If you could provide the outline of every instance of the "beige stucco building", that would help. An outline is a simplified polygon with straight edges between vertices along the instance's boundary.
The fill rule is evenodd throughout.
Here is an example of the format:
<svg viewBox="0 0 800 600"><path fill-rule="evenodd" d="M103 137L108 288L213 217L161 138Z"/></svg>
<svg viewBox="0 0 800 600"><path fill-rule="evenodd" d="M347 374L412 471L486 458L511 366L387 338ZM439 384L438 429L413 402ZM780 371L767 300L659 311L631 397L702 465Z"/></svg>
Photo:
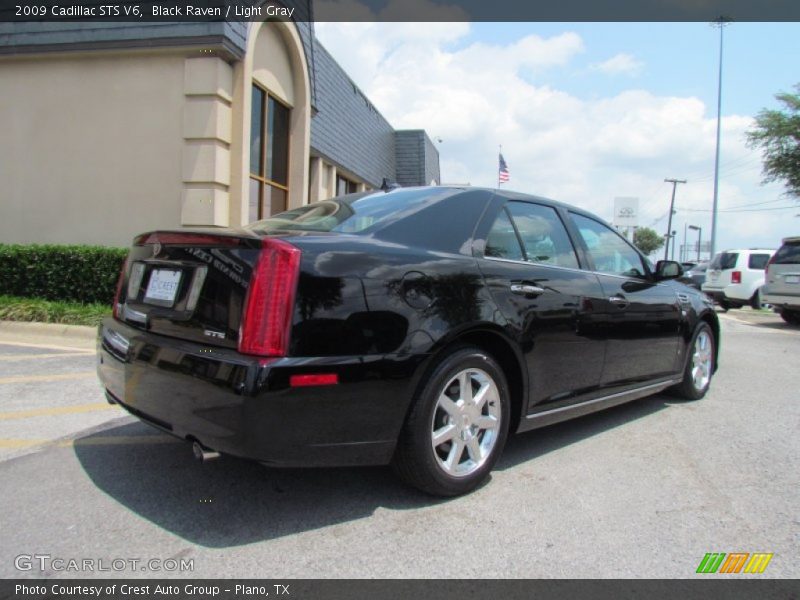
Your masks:
<svg viewBox="0 0 800 600"><path fill-rule="evenodd" d="M158 23L111 29L78 22L55 28L34 24L0 24L0 39L9 40L0 50L0 243L80 243L125 246L135 234L148 230L192 226L239 226L285 209L348 192L379 187L384 179L412 186L439 182L438 152L422 130L396 132L315 39L311 23L274 21L188 25Z"/></svg>

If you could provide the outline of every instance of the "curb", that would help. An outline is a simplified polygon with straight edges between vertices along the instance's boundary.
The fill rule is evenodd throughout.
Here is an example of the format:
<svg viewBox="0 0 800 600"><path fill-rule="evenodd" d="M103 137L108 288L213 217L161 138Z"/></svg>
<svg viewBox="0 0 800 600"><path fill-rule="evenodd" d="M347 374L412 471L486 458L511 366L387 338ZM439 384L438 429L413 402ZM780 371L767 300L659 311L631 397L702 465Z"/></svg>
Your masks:
<svg viewBox="0 0 800 600"><path fill-rule="evenodd" d="M0 320L0 334L6 333L17 335L43 337L54 337L69 340L94 340L97 335L97 327L34 322L11 321Z"/></svg>

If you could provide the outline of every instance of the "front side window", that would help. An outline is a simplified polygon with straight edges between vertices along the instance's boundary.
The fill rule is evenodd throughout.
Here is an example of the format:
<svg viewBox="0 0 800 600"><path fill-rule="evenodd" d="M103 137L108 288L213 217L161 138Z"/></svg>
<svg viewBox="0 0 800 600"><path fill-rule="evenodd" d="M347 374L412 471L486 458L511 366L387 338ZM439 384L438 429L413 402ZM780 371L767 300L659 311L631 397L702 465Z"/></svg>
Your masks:
<svg viewBox="0 0 800 600"><path fill-rule="evenodd" d="M250 153L249 220L252 222L286 210L288 190L288 166L290 109L282 104L257 85L253 85L252 91Z"/></svg>
<svg viewBox="0 0 800 600"><path fill-rule="evenodd" d="M595 265L595 271L629 277L643 277L646 272L642 259L638 252L614 230L599 222L579 214L570 213Z"/></svg>

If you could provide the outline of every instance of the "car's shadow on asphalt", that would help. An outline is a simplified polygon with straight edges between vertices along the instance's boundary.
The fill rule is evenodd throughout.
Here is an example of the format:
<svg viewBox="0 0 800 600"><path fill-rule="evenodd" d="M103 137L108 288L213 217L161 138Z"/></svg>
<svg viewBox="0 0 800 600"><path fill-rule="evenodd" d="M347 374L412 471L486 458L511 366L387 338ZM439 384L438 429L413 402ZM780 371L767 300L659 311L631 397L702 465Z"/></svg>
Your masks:
<svg viewBox="0 0 800 600"><path fill-rule="evenodd" d="M76 441L73 447L81 466L97 488L130 510L160 527L193 543L212 548L232 547L280 537L368 517L377 509L403 510L429 506L448 501L427 496L402 484L388 467L321 469L269 469L253 462L227 457L201 464L194 459L189 444L158 433L146 425L135 422L96 432ZM589 437L654 413L666 407L670 400L668 396L655 396L605 411L510 438L496 469L506 470Z"/></svg>

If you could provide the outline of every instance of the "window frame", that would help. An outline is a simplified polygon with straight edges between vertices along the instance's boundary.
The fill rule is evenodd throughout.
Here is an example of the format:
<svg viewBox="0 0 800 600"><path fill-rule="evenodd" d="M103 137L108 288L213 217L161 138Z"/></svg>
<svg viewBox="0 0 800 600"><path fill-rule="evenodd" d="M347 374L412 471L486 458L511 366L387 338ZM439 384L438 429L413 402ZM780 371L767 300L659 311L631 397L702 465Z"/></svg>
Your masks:
<svg viewBox="0 0 800 600"><path fill-rule="evenodd" d="M653 274L649 260L628 240L623 236L612 226L598 218L588 214L578 211L567 209L566 212L569 219L569 224L574 242L580 246L581 251L580 253L585 261L587 270L598 275L610 276L630 280L652 280ZM626 244L639 258L644 271L643 275L640 277L607 272L597 270L592 253L582 236L579 227L573 216L582 217L595 222L607 228Z"/></svg>
<svg viewBox="0 0 800 600"><path fill-rule="evenodd" d="M481 258L488 260L500 261L526 265L586 272L588 264L585 250L582 245L578 245L572 225L565 216L565 211L562 207L544 202L538 202L525 199L504 199L500 208L489 221L486 230L486 240L488 244L488 236L501 213L505 213L513 228L523 259L521 260L490 256L486 256L486 245L485 243L481 253ZM576 260L577 266L573 267L562 266L543 262L528 261L528 254L512 214L508 209L508 205L512 202L522 204L534 205L552 210L563 228Z"/></svg>
<svg viewBox="0 0 800 600"><path fill-rule="evenodd" d="M254 180L258 182L258 205L256 218L253 222L265 219L275 213L265 214L265 207L264 202L266 185L283 191L286 196L286 202L283 210L277 212L289 211L289 180L291 169L291 117L292 107L287 104L269 92L266 87L255 81L252 81L251 96L252 103L252 88L256 88L263 93L263 100L260 107L261 139L259 158L258 173L254 173L250 170L252 166L252 156L248 164L248 181ZM286 184L282 184L261 174L266 174L267 146L270 132L267 120L270 99L287 110L288 117L286 143ZM248 194L248 220L249 218L249 207L251 199ZM251 130L250 148L252 149L252 128ZM251 105L251 120L253 108Z"/></svg>

